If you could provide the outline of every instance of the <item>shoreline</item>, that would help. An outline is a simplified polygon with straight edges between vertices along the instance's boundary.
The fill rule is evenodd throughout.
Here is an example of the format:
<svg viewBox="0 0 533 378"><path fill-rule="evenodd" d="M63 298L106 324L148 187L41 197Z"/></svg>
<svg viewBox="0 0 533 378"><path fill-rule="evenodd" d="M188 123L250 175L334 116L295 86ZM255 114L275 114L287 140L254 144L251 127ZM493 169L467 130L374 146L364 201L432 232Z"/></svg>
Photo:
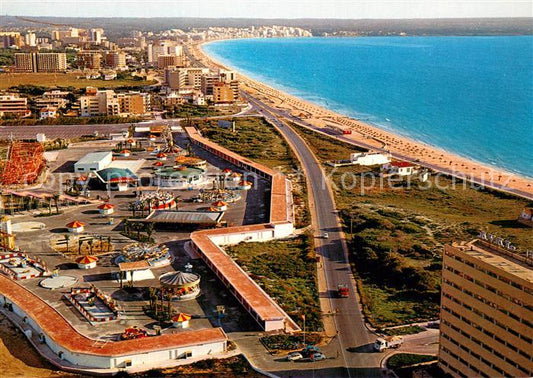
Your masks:
<svg viewBox="0 0 533 378"><path fill-rule="evenodd" d="M351 135L329 135L344 141L381 151L390 151L397 159L412 161L438 171L488 186L498 190L507 191L526 198L533 199L533 179L518 173L511 172L503 168L493 166L447 150L426 143L352 118L293 95L274 88L248 76L233 68L217 60L206 52L202 47L224 39L215 39L190 45L190 51L197 59L209 67L220 67L236 71L244 91L270 102L272 107L289 114L312 126L315 131L324 132L332 128L353 130Z"/></svg>

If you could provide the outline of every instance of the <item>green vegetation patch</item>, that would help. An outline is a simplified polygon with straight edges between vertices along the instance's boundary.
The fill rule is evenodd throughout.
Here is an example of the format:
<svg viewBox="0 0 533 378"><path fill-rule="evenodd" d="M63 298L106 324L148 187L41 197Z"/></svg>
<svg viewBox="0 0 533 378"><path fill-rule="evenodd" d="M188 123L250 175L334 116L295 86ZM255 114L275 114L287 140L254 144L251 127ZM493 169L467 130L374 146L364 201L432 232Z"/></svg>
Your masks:
<svg viewBox="0 0 533 378"><path fill-rule="evenodd" d="M401 335L407 335L416 334L425 331L425 329L417 325L413 326L409 326L394 328L392 328L384 330L385 334L390 336Z"/></svg>
<svg viewBox="0 0 533 378"><path fill-rule="evenodd" d="M456 241L468 241L476 237L481 229L506 238L523 249L533 244L533 234L529 228L520 224L517 219L521 211L530 201L490 189L473 186L469 183L434 174L424 184L415 180L409 183L404 181L396 182L381 181L376 167L351 166L339 168L325 166L334 192L337 206L345 231L349 237L350 256L353 270L356 276L366 318L377 328L417 322L436 318L439 310L440 291L441 258L444 245ZM347 159L356 148L334 139L293 125L322 162L339 159Z"/></svg>
<svg viewBox="0 0 533 378"><path fill-rule="evenodd" d="M305 338L305 344L303 333L293 335L283 334L264 336L260 340L267 349L272 350L294 350L302 348L308 345L315 345L320 343L322 336L318 333L306 333Z"/></svg>
<svg viewBox="0 0 533 378"><path fill-rule="evenodd" d="M49 88L56 87L65 87L84 88L88 86L92 86L98 88L135 88L153 84L156 82L136 79L132 77L120 80L107 80L79 78L80 74L74 73L2 73L0 76L0 90L4 90L19 85L31 85Z"/></svg>
<svg viewBox="0 0 533 378"><path fill-rule="evenodd" d="M293 199L295 207L295 226L298 228L307 226L310 222L310 216L307 199L307 190L305 177L297 173L298 161L290 147L276 129L262 118L258 117L241 117L228 120L236 122L236 133L229 128L218 127L218 120L205 120L197 122L197 126L203 136L224 147L238 154L269 167L279 170L285 173L291 181L293 186Z"/></svg>
<svg viewBox="0 0 533 378"><path fill-rule="evenodd" d="M423 355L403 353L398 353L390 357L387 361L387 367L391 369L395 369L403 367L431 361L436 361L438 357L431 355Z"/></svg>
<svg viewBox="0 0 533 378"><path fill-rule="evenodd" d="M311 235L306 234L287 241L272 241L264 243L243 243L225 248L226 252L287 312L298 325L303 329L303 321L301 314L306 316L306 331L318 331L322 326L317 283L316 262L313 239Z"/></svg>

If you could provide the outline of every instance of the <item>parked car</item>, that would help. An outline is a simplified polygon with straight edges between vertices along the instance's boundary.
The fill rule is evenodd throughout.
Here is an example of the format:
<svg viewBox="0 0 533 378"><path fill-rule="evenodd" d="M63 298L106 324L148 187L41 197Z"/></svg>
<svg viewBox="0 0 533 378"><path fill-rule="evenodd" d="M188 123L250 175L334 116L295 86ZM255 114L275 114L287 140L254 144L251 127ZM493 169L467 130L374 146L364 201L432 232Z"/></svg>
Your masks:
<svg viewBox="0 0 533 378"><path fill-rule="evenodd" d="M293 361L303 359L303 355L301 353L297 352L292 352L287 355L287 360L289 361Z"/></svg>
<svg viewBox="0 0 533 378"><path fill-rule="evenodd" d="M325 360L326 358L326 357L323 353L319 352L318 353L314 353L310 355L310 360L314 362L317 361Z"/></svg>

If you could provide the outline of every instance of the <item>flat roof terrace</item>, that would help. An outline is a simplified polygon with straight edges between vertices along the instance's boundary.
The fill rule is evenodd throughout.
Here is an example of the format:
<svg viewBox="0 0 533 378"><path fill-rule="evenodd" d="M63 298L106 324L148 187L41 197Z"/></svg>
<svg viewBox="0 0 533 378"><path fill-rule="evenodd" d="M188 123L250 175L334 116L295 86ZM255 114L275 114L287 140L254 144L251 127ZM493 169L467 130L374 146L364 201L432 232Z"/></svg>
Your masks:
<svg viewBox="0 0 533 378"><path fill-rule="evenodd" d="M270 180L271 184L270 218L270 222L274 223L281 222L293 222L292 215L291 206L288 200L287 187L287 181L285 175L268 167L245 158L203 137L195 127L185 127L184 129L191 140L196 144L215 155L220 157L237 166L255 173L262 177Z"/></svg>
<svg viewBox="0 0 533 378"><path fill-rule="evenodd" d="M298 326L269 295L265 293L234 260L224 252L217 244L215 239L226 238L231 239L230 235L249 234L243 240L247 240L252 235L261 235L258 240L273 240L276 236L276 226L290 225L292 230L293 217L290 184L283 174L261 164L249 160L205 138L193 127L184 127L186 132L192 142L209 152L239 167L255 173L264 178L269 180L271 185L269 224L265 224L199 231L192 233L191 238L193 247L207 264L217 275L261 326L267 331L283 329L290 331L296 331L301 330Z"/></svg>
<svg viewBox="0 0 533 378"><path fill-rule="evenodd" d="M76 353L108 357L136 354L181 347L197 345L213 342L226 341L227 337L222 328L214 328L191 331L180 332L176 334L167 334L139 339L102 343L78 333L68 321L53 308L36 295L4 276L0 275L0 293L9 299L37 323L48 337L67 350Z"/></svg>

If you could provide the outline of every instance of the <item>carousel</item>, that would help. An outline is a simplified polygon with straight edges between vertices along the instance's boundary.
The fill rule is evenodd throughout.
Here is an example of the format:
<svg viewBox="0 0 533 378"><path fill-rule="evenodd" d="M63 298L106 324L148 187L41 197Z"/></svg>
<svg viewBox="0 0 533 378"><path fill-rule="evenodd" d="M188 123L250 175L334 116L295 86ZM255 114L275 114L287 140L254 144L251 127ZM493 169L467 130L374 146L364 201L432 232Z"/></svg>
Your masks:
<svg viewBox="0 0 533 378"><path fill-rule="evenodd" d="M150 243L133 243L124 247L121 255L116 258L115 263L118 265L125 262L147 261L148 265L152 267L156 267L165 266L170 264L171 257L166 246L163 244L159 245Z"/></svg>
<svg viewBox="0 0 533 378"><path fill-rule="evenodd" d="M193 299L200 295L200 276L194 273L189 273L180 271L163 274L159 279L161 287L164 291L172 294L173 300L184 301Z"/></svg>

